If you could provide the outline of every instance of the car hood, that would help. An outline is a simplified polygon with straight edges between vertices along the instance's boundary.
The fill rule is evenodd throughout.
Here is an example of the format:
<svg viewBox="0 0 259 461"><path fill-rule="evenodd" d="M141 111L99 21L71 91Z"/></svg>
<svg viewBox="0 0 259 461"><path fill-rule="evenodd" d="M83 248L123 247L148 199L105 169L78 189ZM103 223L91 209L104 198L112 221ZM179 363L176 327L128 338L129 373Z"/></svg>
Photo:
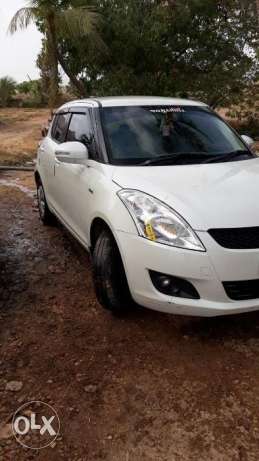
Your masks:
<svg viewBox="0 0 259 461"><path fill-rule="evenodd" d="M175 210L196 230L207 230L211 228L226 228L259 226L259 159L252 159L248 160L212 164L192 165L126 167L120 166L114 168L113 179L120 187L135 189L145 192L163 201Z"/></svg>

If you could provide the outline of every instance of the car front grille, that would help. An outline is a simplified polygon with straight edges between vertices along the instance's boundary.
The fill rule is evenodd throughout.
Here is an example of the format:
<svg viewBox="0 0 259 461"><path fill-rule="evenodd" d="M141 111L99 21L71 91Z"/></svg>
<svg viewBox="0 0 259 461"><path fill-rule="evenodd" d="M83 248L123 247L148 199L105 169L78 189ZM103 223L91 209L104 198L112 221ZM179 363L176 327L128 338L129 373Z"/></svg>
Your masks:
<svg viewBox="0 0 259 461"><path fill-rule="evenodd" d="M259 299L259 279L255 280L241 281L226 282L223 282L223 285L227 294L230 299L235 300L241 300L239 301L246 300Z"/></svg>
<svg viewBox="0 0 259 461"><path fill-rule="evenodd" d="M233 228L211 229L207 232L215 239L217 243L223 247L231 249L259 249L259 227L249 227L245 228Z"/></svg>

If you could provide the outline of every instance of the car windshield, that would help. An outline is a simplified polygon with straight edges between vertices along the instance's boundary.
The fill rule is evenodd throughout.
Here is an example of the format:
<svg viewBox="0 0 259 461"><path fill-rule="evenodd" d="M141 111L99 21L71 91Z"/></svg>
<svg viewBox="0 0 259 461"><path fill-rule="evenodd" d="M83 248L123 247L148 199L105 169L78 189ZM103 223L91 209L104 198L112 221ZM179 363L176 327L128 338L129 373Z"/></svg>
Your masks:
<svg viewBox="0 0 259 461"><path fill-rule="evenodd" d="M229 161L246 159L253 156L231 128L220 118L207 107L193 106L124 106L122 107L106 107L102 109L102 120L106 143L111 163L121 165L139 165L203 163L215 161Z"/></svg>

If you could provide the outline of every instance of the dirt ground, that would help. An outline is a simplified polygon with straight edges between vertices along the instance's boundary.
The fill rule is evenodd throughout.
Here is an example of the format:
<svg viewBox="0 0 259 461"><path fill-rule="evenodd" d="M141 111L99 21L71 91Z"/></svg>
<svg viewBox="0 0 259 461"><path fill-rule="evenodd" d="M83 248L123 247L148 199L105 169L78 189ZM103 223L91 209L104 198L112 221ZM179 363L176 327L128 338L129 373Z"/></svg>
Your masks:
<svg viewBox="0 0 259 461"><path fill-rule="evenodd" d="M41 137L41 127L47 122L50 113L48 109L32 109L10 108L5 109L0 109L0 165L11 165L22 164L35 158L38 143Z"/></svg>
<svg viewBox="0 0 259 461"><path fill-rule="evenodd" d="M12 436L5 438L0 434L0 461L6 461L60 461L259 461L259 313L218 319L194 319L166 315L139 308L123 319L114 317L100 307L95 298L91 278L89 257L62 227L45 227L40 223L34 196L32 173L1 173L0 180L1 219L0 224L0 332L0 427L10 422L13 414L25 401L39 400L52 404L59 415L61 423L60 435L55 446L38 451L22 448ZM7 384L14 380L20 383L21 389L14 392L6 389Z"/></svg>

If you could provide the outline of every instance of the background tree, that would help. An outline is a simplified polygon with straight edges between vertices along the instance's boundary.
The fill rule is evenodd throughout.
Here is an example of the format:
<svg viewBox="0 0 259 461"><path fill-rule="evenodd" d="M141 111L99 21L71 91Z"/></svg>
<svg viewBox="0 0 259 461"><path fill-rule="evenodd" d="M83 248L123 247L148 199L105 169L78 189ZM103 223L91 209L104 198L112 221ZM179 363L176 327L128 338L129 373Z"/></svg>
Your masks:
<svg viewBox="0 0 259 461"><path fill-rule="evenodd" d="M32 19L44 34L43 46L38 61L44 86L50 92L52 104L56 103L59 79L58 62L69 78L75 94L82 96L110 94L151 94L184 96L203 100L214 107L236 105L255 93L255 84L259 79L258 64L259 60L258 47L259 34L257 9L259 0L31 0L30 6L17 11L10 25L11 32L26 27Z"/></svg>
<svg viewBox="0 0 259 461"><path fill-rule="evenodd" d="M37 62L36 62L40 72L41 86L42 91L43 95L44 98L48 99L49 89L51 86L52 71L51 70L51 60L49 56L47 45L47 41L46 38L42 38L42 47L40 52L37 58ZM58 75L58 85L60 82L60 78Z"/></svg>
<svg viewBox="0 0 259 461"><path fill-rule="evenodd" d="M94 11L85 6L73 7L65 0L30 0L29 6L22 8L16 12L10 23L9 30L11 34L15 33L18 29L24 29L33 21L44 34L46 51L48 58L50 73L50 105L55 106L58 101L58 84L59 80L58 71L58 62L72 82L81 94L85 94L85 88L80 81L71 71L69 66L63 57L59 50L59 43L60 37L65 38L72 37L76 40L80 37L89 37L93 40L100 41L97 29L99 17Z"/></svg>
<svg viewBox="0 0 259 461"><path fill-rule="evenodd" d="M258 48L258 27L256 11L256 0L105 0L91 0L88 4L96 9L105 19L102 26L103 41L109 45L109 53L97 50L89 40L64 39L61 43L62 54L69 65L81 80L90 94L151 94L188 96L204 100L214 107L238 102L243 93L258 79L258 60L255 53ZM84 4L86 0L71 0L71 4L76 6Z"/></svg>
<svg viewBox="0 0 259 461"><path fill-rule="evenodd" d="M0 105L1 107L5 107L9 105L13 96L15 93L16 87L16 83L14 79L8 76L7 76L0 79Z"/></svg>
<svg viewBox="0 0 259 461"><path fill-rule="evenodd" d="M41 107L47 105L48 99L48 93L43 92L43 82L42 78L32 80L29 79L20 83L16 85L16 97L19 101L20 98L20 105L22 106L37 107Z"/></svg>
<svg viewBox="0 0 259 461"><path fill-rule="evenodd" d="M16 89L19 93L28 94L31 92L32 82L31 80L27 80L22 82L21 82L16 85Z"/></svg>

